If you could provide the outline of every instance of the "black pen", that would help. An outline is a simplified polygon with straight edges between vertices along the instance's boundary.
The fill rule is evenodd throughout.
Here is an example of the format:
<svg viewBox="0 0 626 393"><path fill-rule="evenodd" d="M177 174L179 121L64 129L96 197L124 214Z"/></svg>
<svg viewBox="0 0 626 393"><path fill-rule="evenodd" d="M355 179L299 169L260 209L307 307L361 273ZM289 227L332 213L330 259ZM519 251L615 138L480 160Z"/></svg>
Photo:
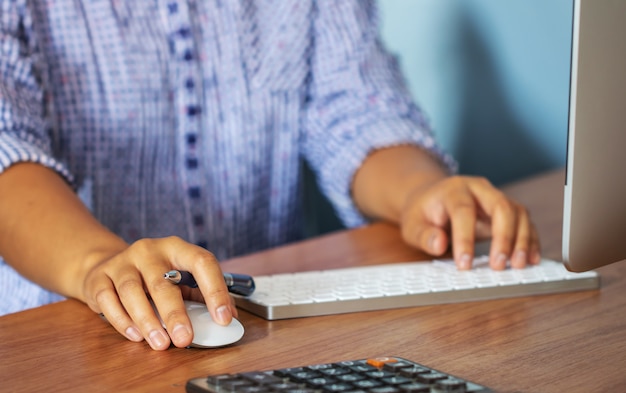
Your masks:
<svg viewBox="0 0 626 393"><path fill-rule="evenodd" d="M229 292L243 296L249 296L255 291L255 284L253 278L250 276L242 274L228 273L223 273L224 279L228 288ZM176 285L184 285L192 288L196 288L197 284L193 276L190 272L184 271L172 270L164 274L164 278Z"/></svg>

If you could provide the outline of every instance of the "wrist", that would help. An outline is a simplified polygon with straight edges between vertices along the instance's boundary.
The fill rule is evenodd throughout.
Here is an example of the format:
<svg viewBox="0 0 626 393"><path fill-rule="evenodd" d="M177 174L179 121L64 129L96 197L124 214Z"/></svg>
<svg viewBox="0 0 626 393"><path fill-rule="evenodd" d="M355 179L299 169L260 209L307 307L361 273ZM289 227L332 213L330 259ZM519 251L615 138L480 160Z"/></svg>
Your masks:
<svg viewBox="0 0 626 393"><path fill-rule="evenodd" d="M356 174L353 183L353 195L355 202L364 214L372 218L383 219L397 223L400 219L404 207L411 196L423 189L447 177L447 173L440 163L433 158L431 154L415 146L402 145L378 150L370 154Z"/></svg>

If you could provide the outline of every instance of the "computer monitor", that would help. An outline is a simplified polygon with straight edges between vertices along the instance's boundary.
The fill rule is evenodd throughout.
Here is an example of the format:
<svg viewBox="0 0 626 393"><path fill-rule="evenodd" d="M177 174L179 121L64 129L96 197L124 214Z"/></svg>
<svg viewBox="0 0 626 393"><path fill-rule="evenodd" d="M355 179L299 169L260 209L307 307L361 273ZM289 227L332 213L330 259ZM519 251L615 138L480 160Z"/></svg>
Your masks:
<svg viewBox="0 0 626 393"><path fill-rule="evenodd" d="M566 267L573 271L585 271L626 259L626 0L573 0L574 6L567 159L567 165L564 195L563 242L563 259Z"/></svg>

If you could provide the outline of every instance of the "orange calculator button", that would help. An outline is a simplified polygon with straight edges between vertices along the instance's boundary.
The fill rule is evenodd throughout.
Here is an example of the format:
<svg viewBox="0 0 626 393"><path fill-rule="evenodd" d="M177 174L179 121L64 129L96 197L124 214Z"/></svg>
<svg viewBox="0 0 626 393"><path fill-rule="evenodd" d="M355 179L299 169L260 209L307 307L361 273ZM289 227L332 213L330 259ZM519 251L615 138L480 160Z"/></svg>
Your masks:
<svg viewBox="0 0 626 393"><path fill-rule="evenodd" d="M393 363L397 362L397 359L389 357L376 357L378 358L373 358L367 359L367 364L378 368L382 368L385 364L389 363Z"/></svg>

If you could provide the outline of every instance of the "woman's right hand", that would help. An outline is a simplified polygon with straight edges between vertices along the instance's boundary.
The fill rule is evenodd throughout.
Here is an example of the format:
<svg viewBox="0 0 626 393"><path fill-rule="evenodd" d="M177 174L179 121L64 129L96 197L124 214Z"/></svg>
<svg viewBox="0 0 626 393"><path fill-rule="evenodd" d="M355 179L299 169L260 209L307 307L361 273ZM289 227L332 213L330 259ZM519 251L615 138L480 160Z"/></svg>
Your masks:
<svg viewBox="0 0 626 393"><path fill-rule="evenodd" d="M205 302L214 320L223 325L228 324L237 313L233 300L228 291L218 262L212 253L198 246L189 243L177 237L138 240L124 250L93 264L85 274L83 289L83 299L92 310L98 313L102 313L116 330L130 340L138 342L145 339L154 350L163 350L169 348L171 342L178 347L185 347L191 344L193 333L191 323L187 315L183 299ZM189 271L195 277L198 287L194 289L175 285L164 279L164 273L174 269ZM153 301L168 329L163 328L149 300Z"/></svg>

